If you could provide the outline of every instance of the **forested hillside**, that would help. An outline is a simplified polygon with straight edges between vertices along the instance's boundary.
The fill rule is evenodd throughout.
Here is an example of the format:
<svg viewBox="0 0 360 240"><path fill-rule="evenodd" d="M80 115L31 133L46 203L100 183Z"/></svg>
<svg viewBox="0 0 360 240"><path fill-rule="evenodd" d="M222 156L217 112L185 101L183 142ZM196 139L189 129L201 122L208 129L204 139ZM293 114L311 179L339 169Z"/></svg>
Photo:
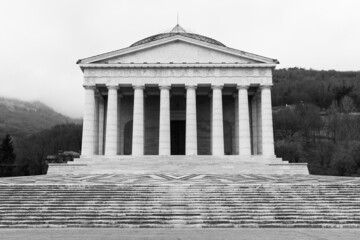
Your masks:
<svg viewBox="0 0 360 240"><path fill-rule="evenodd" d="M59 113L42 103L37 101L33 102L28 102L15 99L0 97L0 137L3 138L5 134L9 134L15 139L19 138L21 139L36 133L42 130L48 129L54 126L59 124L76 123L81 123L81 120L72 119Z"/></svg>
<svg viewBox="0 0 360 240"><path fill-rule="evenodd" d="M275 70L273 75L274 83L272 94L273 104L274 130L276 155L292 162L307 162L311 174L345 175L360 176L360 72L345 72L308 70L296 68Z"/></svg>
<svg viewBox="0 0 360 240"><path fill-rule="evenodd" d="M13 161L7 162L10 160L4 158L0 151L0 171L7 167L5 166L15 164L15 166L11 167L12 171L11 175L29 175L46 173L45 160L46 155L51 154L55 154L60 150L71 150L79 152L81 144L81 119L72 119L57 112L40 102L28 102L15 99L0 97L0 141L5 138L6 133L10 135L16 157Z"/></svg>
<svg viewBox="0 0 360 240"><path fill-rule="evenodd" d="M272 89L272 100L273 106L284 106L287 104L310 103L319 107L319 108L326 109L335 101L339 103L344 96L349 96L354 102L359 109L360 103L360 71L345 72L333 71L335 70L326 71L308 70L300 68L290 68L288 69L281 69L273 71L273 79L274 85Z"/></svg>
<svg viewBox="0 0 360 240"><path fill-rule="evenodd" d="M63 124L61 125L57 125L49 129L44 130L26 137L21 138L17 138L17 141L13 141L14 152L16 156L15 159L7 160L1 152L2 150L0 145L0 168L6 168L6 165L12 164L11 169L7 173L2 175L10 175L15 176L45 174L47 169L47 164L45 161L47 155L55 155L60 151L71 151L80 152L81 147L82 125L78 124ZM0 177L2 172L5 172L0 170Z"/></svg>

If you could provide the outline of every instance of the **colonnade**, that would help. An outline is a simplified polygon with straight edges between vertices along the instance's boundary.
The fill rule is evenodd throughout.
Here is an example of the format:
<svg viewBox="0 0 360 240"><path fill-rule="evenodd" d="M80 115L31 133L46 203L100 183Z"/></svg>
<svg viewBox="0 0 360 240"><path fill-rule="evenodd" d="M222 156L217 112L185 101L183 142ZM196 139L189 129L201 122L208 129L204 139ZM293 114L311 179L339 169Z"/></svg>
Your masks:
<svg viewBox="0 0 360 240"><path fill-rule="evenodd" d="M252 107L250 113L248 98L249 85L237 85L237 100L235 106L236 117L235 130L236 142L239 156L249 156L253 154L260 154L271 157L274 156L274 144L271 99L271 85L261 85L256 95L252 98L251 103ZM108 85L108 98L106 116L106 124L104 117L104 104L103 100L95 100L96 86L84 86L85 90L85 104L83 124L82 153L82 157L90 157L97 154L102 155L103 151L105 156L116 156L119 150L118 121L119 116L118 93L119 85ZM220 156L224 155L224 135L223 120L222 85L212 85L211 138L211 145L212 155ZM137 156L144 156L144 85L134 85L134 100L132 142L132 155ZM170 93L171 85L159 85L160 93L159 140L159 155L171 155L170 104ZM186 85L186 128L185 155L198 155L197 140L196 85ZM103 135L105 127L105 138Z"/></svg>

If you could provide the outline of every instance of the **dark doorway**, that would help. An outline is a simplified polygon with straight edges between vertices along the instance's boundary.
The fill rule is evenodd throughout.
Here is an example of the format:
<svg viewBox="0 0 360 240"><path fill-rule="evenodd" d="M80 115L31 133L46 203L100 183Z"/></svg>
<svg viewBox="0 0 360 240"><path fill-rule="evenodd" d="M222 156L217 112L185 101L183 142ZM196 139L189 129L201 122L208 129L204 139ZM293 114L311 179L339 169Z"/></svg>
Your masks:
<svg viewBox="0 0 360 240"><path fill-rule="evenodd" d="M174 121L171 121L171 155L185 155L185 121L183 120L178 120Z"/></svg>
<svg viewBox="0 0 360 240"><path fill-rule="evenodd" d="M125 126L124 133L124 155L131 155L132 153L132 134L133 126L133 122L132 120L128 122L127 122Z"/></svg>

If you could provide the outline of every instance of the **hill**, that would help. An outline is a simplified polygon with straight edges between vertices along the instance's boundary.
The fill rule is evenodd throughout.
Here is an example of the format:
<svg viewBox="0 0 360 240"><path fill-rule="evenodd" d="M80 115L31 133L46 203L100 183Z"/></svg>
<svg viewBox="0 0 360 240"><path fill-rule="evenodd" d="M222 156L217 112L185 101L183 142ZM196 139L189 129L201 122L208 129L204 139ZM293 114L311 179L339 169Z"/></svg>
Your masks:
<svg viewBox="0 0 360 240"><path fill-rule="evenodd" d="M273 106L283 106L291 104L308 103L313 104L323 109L328 109L335 99L339 103L344 96L351 97L358 109L360 106L360 71L350 71L344 72L331 70L327 71L321 70L323 71L309 69L297 68L290 68L286 69L275 69L273 73L273 81L274 85L272 89L272 102Z"/></svg>
<svg viewBox="0 0 360 240"><path fill-rule="evenodd" d="M2 138L7 133L11 135L15 138L23 138L29 136L42 130L48 129L56 125L63 124L76 123L81 124L82 121L78 119L73 119L59 113L55 111L51 108L44 104L38 101L31 102L23 101L16 99L0 97L0 137Z"/></svg>

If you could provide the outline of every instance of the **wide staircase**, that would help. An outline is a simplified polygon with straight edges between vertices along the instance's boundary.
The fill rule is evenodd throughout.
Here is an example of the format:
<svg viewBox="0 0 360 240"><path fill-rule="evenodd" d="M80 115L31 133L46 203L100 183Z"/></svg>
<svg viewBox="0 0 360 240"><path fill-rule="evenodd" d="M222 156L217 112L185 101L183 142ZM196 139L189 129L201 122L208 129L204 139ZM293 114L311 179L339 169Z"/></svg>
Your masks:
<svg viewBox="0 0 360 240"><path fill-rule="evenodd" d="M225 227L245 228L250 227L283 227L287 228L298 227L325 228L360 228L360 189L359 180L354 178L319 177L315 176L255 175L210 175L192 174L186 175L154 174L152 175L77 175L64 177L59 175L22 178L10 178L0 179L0 228L55 227L115 227L128 228L133 227L162 228L171 227L200 227L204 228Z"/></svg>

